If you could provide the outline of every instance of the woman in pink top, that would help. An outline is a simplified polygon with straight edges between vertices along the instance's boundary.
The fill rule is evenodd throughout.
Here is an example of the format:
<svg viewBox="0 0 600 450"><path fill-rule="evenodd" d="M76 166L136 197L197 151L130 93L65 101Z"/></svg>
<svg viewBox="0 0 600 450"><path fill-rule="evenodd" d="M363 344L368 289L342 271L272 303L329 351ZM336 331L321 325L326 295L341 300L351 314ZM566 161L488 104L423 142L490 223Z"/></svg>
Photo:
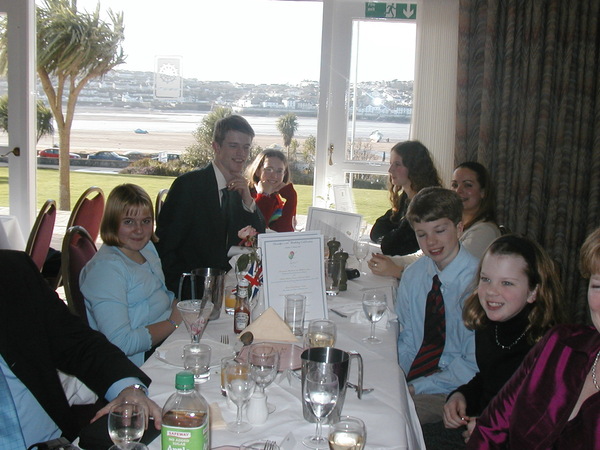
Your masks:
<svg viewBox="0 0 600 450"><path fill-rule="evenodd" d="M539 449L600 449L600 369L598 365L600 357L600 227L588 236L581 249L580 269L582 276L589 279L588 292L588 302L593 326L577 325L559 325L550 330L545 336L528 354L520 367L480 416L467 445L468 449L516 448Z"/></svg>
<svg viewBox="0 0 600 450"><path fill-rule="evenodd" d="M267 149L260 153L249 167L247 173L251 193L267 224L267 228L277 232L294 231L297 202L297 194L290 180L289 168L286 156L280 150Z"/></svg>

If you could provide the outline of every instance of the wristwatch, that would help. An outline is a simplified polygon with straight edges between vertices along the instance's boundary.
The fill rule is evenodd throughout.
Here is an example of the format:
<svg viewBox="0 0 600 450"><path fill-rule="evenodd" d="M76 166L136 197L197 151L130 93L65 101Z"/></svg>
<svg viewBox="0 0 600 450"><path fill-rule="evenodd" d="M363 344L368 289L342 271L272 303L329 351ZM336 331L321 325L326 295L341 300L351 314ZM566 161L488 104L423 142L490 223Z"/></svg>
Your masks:
<svg viewBox="0 0 600 450"><path fill-rule="evenodd" d="M148 395L148 390L146 386L142 384L135 384L130 386L128 386L134 389L139 390L145 394L147 397Z"/></svg>

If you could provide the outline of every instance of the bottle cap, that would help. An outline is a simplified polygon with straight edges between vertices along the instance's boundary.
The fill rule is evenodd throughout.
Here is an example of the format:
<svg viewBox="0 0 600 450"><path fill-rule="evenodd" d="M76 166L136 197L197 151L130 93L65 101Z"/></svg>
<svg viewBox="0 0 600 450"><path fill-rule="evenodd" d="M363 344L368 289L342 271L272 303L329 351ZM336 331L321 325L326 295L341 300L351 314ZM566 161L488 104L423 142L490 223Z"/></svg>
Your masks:
<svg viewBox="0 0 600 450"><path fill-rule="evenodd" d="M179 390L190 390L194 389L194 377L193 372L183 371L176 374L175 388Z"/></svg>

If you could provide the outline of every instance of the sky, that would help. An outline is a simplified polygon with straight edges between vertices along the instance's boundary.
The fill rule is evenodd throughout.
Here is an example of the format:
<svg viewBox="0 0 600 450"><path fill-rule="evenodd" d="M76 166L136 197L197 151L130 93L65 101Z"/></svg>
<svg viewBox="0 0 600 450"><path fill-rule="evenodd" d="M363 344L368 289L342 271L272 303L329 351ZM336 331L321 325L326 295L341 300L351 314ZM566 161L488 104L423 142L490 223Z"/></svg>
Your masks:
<svg viewBox="0 0 600 450"><path fill-rule="evenodd" d="M318 1L227 0L100 0L101 12L109 8L124 13L125 31L124 50L127 57L126 63L116 69L154 71L157 56L181 56L182 75L186 78L196 78L206 81L223 80L250 83L297 83L303 80L319 80L322 13L322 4ZM414 50L414 26L402 27L405 31L391 30L389 24L370 24L361 27L361 43L368 46L359 75L359 81L392 80L413 80L414 66L412 61ZM77 0L78 9L93 11L99 0Z"/></svg>

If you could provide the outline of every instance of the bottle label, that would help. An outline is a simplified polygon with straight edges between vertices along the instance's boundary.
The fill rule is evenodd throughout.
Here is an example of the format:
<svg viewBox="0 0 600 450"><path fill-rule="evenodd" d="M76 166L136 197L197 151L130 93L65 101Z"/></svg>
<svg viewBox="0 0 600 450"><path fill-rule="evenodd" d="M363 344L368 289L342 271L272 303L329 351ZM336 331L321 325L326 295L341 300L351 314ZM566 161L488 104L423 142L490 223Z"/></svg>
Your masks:
<svg viewBox="0 0 600 450"><path fill-rule="evenodd" d="M244 312L236 312L235 315L234 319L235 323L235 330L240 330L240 331L244 329L248 326L249 322L249 314L248 314Z"/></svg>
<svg viewBox="0 0 600 450"><path fill-rule="evenodd" d="M199 427L187 428L189 427L181 427L166 425L163 423L161 431L162 450L209 450L209 444L210 440L208 435L209 431L208 422Z"/></svg>

